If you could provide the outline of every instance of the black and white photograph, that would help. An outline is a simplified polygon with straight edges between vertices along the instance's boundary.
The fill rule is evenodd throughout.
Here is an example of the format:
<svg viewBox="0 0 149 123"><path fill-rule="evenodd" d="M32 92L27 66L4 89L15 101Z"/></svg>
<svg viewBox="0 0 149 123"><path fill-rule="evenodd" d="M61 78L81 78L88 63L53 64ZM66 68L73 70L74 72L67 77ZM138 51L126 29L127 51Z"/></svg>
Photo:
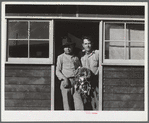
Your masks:
<svg viewBox="0 0 149 123"><path fill-rule="evenodd" d="M2 2L1 5L1 87L1 111L2 121L147 121L148 111L148 36L148 2L34 2L17 2L13 1L11 2Z"/></svg>

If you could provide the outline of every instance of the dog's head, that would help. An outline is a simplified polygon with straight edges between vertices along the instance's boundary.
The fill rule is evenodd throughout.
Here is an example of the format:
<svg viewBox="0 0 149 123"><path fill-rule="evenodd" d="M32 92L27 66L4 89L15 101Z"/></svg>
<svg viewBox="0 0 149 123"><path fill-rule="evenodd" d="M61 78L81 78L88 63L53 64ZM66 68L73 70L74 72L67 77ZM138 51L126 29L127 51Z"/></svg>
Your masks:
<svg viewBox="0 0 149 123"><path fill-rule="evenodd" d="M76 74L76 78L79 78L77 79L82 78L82 80L88 80L89 81L91 79L92 75L92 73L90 69L83 67L81 67L77 69Z"/></svg>

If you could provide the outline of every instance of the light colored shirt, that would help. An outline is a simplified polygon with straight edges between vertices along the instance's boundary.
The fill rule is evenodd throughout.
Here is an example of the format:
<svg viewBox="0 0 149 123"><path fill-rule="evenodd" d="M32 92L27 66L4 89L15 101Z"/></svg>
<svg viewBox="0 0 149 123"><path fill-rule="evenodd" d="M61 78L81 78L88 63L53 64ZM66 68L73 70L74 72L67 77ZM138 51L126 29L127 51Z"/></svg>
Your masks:
<svg viewBox="0 0 149 123"><path fill-rule="evenodd" d="M65 77L69 78L70 77L74 77L75 75L76 70L80 65L81 67L81 64L78 57L77 57L73 55L68 55L64 53L60 55L57 57L57 59L56 74L59 80L61 80Z"/></svg>
<svg viewBox="0 0 149 123"><path fill-rule="evenodd" d="M93 51L89 54L85 54L85 55L81 57L81 62L83 67L85 67L89 69L96 75L98 75L99 60L99 50L95 50Z"/></svg>

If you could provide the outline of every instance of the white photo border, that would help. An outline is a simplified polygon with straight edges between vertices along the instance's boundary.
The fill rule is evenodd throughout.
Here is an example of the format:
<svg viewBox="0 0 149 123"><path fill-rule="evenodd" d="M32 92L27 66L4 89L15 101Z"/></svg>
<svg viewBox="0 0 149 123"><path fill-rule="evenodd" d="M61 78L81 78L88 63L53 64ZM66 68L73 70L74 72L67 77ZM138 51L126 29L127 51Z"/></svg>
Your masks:
<svg viewBox="0 0 149 123"><path fill-rule="evenodd" d="M148 119L148 3L146 2L2 2L1 7L2 8L1 15L2 19L1 24L1 51L1 121L9 122L12 121L62 121L147 121ZM24 111L20 110L14 111L6 111L5 108L5 97L4 93L5 89L5 73L6 45L5 47L6 29L4 28L5 22L6 24L5 17L5 8L6 4L13 4L11 5L20 4L27 5L31 4L38 5L52 5L56 4L65 5L77 5L81 4L86 5L125 5L138 6L142 5L145 6L145 45L145 87L145 110L143 111L55 111L53 110L45 111L39 110L41 111Z"/></svg>

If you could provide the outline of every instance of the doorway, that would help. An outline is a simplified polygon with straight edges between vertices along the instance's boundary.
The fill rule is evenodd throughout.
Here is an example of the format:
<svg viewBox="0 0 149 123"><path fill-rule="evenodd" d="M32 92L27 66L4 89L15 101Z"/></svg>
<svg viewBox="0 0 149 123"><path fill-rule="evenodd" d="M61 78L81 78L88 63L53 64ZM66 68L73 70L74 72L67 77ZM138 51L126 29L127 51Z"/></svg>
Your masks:
<svg viewBox="0 0 149 123"><path fill-rule="evenodd" d="M91 36L93 40L94 45L93 46L94 49L99 49L99 21L85 21L67 20L58 20L54 22L54 32L55 50L55 65L56 67L57 57L57 56L63 53L62 44L62 37L67 36L71 38L72 42L75 42L76 44L76 54L80 52L81 52L82 48L82 39L81 41L82 36ZM54 109L57 110L63 110L63 105L61 92L60 87L60 82L56 76L55 77L55 93L54 91L55 96L55 100L54 105L55 103Z"/></svg>

